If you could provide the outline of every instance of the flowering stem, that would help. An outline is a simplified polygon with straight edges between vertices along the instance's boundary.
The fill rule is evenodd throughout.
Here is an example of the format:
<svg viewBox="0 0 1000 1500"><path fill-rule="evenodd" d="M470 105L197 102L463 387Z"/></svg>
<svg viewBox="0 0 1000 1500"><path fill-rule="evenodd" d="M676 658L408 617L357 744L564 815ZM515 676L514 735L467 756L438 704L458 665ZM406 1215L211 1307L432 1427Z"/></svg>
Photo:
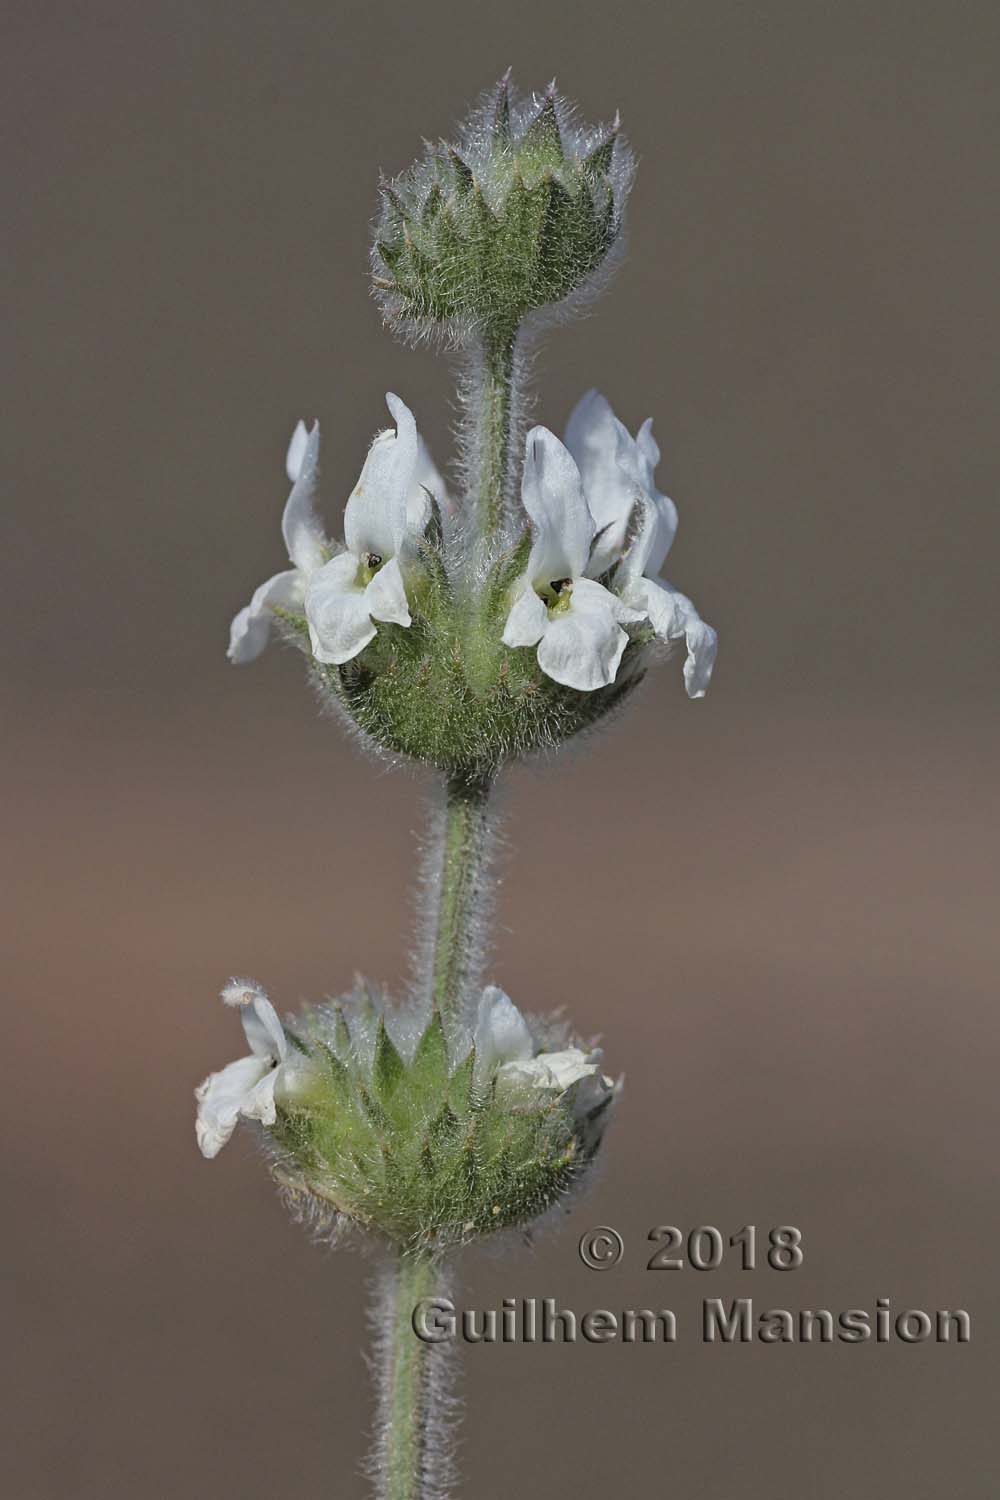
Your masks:
<svg viewBox="0 0 1000 1500"><path fill-rule="evenodd" d="M477 978L482 948L482 922L486 897L490 836L489 811L490 780L481 777L454 775L448 779L438 867L436 874L437 906L433 962L433 998L446 1022L461 1016L469 990Z"/></svg>
<svg viewBox="0 0 1000 1500"><path fill-rule="evenodd" d="M514 378L517 330L500 330L489 332L483 339L477 383L472 396L472 418L475 425L474 439L475 471L472 477L478 518L478 534L485 540L496 539L502 527L511 474L515 395Z"/></svg>
<svg viewBox="0 0 1000 1500"><path fill-rule="evenodd" d="M385 1272L376 1305L375 1322L380 1345L378 1367L378 1438L373 1469L378 1500L428 1500L444 1492L450 1473L448 1366L451 1358L446 1348L419 1339L413 1329L413 1311L422 1300L443 1293L441 1266L432 1257L421 1254L400 1254Z"/></svg>

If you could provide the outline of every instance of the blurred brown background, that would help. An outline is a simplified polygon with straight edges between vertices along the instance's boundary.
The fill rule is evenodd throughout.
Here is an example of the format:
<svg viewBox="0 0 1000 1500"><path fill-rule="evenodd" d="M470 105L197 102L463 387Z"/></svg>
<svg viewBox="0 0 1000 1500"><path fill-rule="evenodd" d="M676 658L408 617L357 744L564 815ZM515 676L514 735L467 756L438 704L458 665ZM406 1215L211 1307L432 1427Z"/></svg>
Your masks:
<svg viewBox="0 0 1000 1500"><path fill-rule="evenodd" d="M539 1251L469 1262L465 1305L551 1294L570 1307L673 1306L683 1325L678 1346L469 1349L462 1494L481 1500L570 1494L983 1500L996 1493L997 1062L995 856L997 499L995 454L997 9L988 3L526 3L477 10L446 3L11 4L4 47L13 312L4 408L10 466L3 520L8 1039L4 1052L9 1494L18 1500L355 1495L369 1405L363 1364L365 1261L318 1251L289 1223L246 1141L208 1165L194 1151L192 1085L239 1051L240 1033L214 997L231 970L257 975L284 1006L346 985L355 966L397 984L406 976L419 781L368 765L315 712L296 659L277 650L240 673L222 655L230 615L281 561L282 451L298 415L323 419L331 522L394 388L413 404L440 457L447 453L450 385L443 363L393 346L366 294L366 232L378 170L397 171L510 63L527 88L555 75L591 119L621 111L641 159L628 264L596 316L554 336L541 366L540 418L559 426L582 388L599 383L631 426L652 412L683 526L668 571L721 630L720 668L707 702L685 702L677 666L658 675L623 726L559 768L518 773L507 786L509 857L493 973L528 1008L562 1001L629 1079L603 1177ZM749 1295L762 1307L966 1307L974 1319L972 1345L703 1348L693 1333L701 1297ZM795 1275L644 1271L649 1227L801 1225L807 1261ZM579 1233L602 1222L622 1230L626 1260L602 1277L577 1262Z"/></svg>

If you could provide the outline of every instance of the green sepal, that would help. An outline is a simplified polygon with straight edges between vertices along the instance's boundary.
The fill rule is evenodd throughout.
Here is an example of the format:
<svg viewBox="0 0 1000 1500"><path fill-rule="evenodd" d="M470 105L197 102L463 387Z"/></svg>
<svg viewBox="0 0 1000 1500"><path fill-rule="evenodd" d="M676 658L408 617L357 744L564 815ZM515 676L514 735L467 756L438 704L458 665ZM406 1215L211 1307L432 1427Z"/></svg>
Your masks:
<svg viewBox="0 0 1000 1500"><path fill-rule="evenodd" d="M376 1040L372 1079L374 1089L380 1101L384 1103L390 1100L405 1075L406 1069L402 1058L388 1034L383 1017L380 1017Z"/></svg>
<svg viewBox="0 0 1000 1500"><path fill-rule="evenodd" d="M443 1145L453 1140L459 1131L460 1123L459 1117L446 1100L432 1120L428 1128L428 1139L432 1146Z"/></svg>
<svg viewBox="0 0 1000 1500"><path fill-rule="evenodd" d="M272 606L272 611L279 623L307 642L309 638L309 629L308 622L303 614L287 610L279 606Z"/></svg>
<svg viewBox="0 0 1000 1500"><path fill-rule="evenodd" d="M389 1120L386 1112L379 1101L375 1099L367 1087L362 1083L358 1082L356 1086L357 1094L365 1114L370 1122L380 1131L386 1131L389 1127Z"/></svg>
<svg viewBox="0 0 1000 1500"><path fill-rule="evenodd" d="M467 1056L451 1076L448 1092L448 1102L458 1115L464 1116L469 1113L471 1106L471 1098L476 1058L476 1049L473 1043Z"/></svg>
<svg viewBox="0 0 1000 1500"><path fill-rule="evenodd" d="M443 1081L448 1072L448 1046L442 1018L439 1010L435 1006L431 1019L417 1043L412 1065L413 1075L439 1076Z"/></svg>
<svg viewBox="0 0 1000 1500"><path fill-rule="evenodd" d="M528 126L518 145L518 156L523 169L543 171L547 168L556 169L565 164L565 156L554 97L550 91L546 96L540 109Z"/></svg>
<svg viewBox="0 0 1000 1500"><path fill-rule="evenodd" d="M431 222L440 209L444 200L440 184L434 183L431 188L422 208L421 217L423 223L427 224Z"/></svg>
<svg viewBox="0 0 1000 1500"><path fill-rule="evenodd" d="M524 574L532 548L533 537L529 529L525 529L517 542L498 559L489 576L488 587L491 606L505 607L508 603L510 591L519 578Z"/></svg>
<svg viewBox="0 0 1000 1500"><path fill-rule="evenodd" d="M321 1041L319 1047L328 1069L330 1084L341 1101L345 1102L351 1097L351 1086L350 1077L347 1067L328 1044Z"/></svg>
<svg viewBox="0 0 1000 1500"><path fill-rule="evenodd" d="M284 1034L289 1043L301 1054L308 1055L310 1049L298 1034L290 1027L286 1023L282 1023Z"/></svg>
<svg viewBox="0 0 1000 1500"><path fill-rule="evenodd" d="M583 172L589 179L600 179L605 177L611 168L615 143L618 136L617 130L613 130L611 134L584 158L582 165Z"/></svg>
<svg viewBox="0 0 1000 1500"><path fill-rule="evenodd" d="M332 1008L334 1019L334 1044L338 1054L346 1058L350 1056L352 1051L352 1043L349 1029L342 1005L334 1001Z"/></svg>
<svg viewBox="0 0 1000 1500"><path fill-rule="evenodd" d="M502 150L510 145L511 136L510 100L509 91L510 69L498 84L492 110L492 134L495 142Z"/></svg>
<svg viewBox="0 0 1000 1500"><path fill-rule="evenodd" d="M460 192L467 192L473 189L475 182L473 171L468 164L454 148L448 147L448 159L453 170L455 181Z"/></svg>

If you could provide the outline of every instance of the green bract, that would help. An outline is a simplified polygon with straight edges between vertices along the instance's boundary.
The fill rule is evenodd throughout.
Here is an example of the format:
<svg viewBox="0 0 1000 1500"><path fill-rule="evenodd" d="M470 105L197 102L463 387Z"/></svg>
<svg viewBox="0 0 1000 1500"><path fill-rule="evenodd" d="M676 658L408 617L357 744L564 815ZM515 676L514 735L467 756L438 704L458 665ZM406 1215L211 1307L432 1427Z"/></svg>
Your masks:
<svg viewBox="0 0 1000 1500"><path fill-rule="evenodd" d="M428 146L425 158L382 188L374 251L374 283L388 315L423 329L445 324L453 331L466 325L510 333L532 312L559 303L584 288L605 263L620 239L624 204L632 174L632 158L615 124L606 130L580 129L552 88L522 105L512 103L506 78L487 104L468 120L457 145Z"/></svg>
<svg viewBox="0 0 1000 1500"><path fill-rule="evenodd" d="M280 1106L268 1133L278 1152L274 1170L284 1187L357 1226L381 1235L402 1249L442 1249L505 1228L524 1225L546 1211L572 1183L596 1150L595 1116L607 1108L608 1095L589 1113L576 1107L579 1084L561 1094L498 1086L498 1075L478 1079L475 1048L468 1039L450 1044L436 1009L406 1061L368 1000L314 1009L300 1018L293 1041L315 1064L308 1089Z"/></svg>

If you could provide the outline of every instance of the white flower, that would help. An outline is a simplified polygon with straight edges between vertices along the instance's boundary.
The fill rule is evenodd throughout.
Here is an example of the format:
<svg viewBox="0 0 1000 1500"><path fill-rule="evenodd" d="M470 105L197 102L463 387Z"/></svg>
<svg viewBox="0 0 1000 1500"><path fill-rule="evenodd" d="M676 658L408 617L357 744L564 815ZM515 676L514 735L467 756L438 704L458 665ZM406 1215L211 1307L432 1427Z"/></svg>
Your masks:
<svg viewBox="0 0 1000 1500"><path fill-rule="evenodd" d="M398 427L379 434L373 443L359 479L345 508L344 529L346 548L309 577L304 600L313 653L320 662L340 665L356 656L377 634L376 620L408 627L411 622L404 575L416 559L418 542L430 518L430 499L422 484L439 479L418 436L412 412L391 392L385 399Z"/></svg>
<svg viewBox="0 0 1000 1500"><path fill-rule="evenodd" d="M610 1115L610 1107L621 1093L623 1082L621 1078L616 1081L598 1071L580 1081L574 1096L573 1106L578 1135L586 1153L592 1153L599 1144Z"/></svg>
<svg viewBox="0 0 1000 1500"><path fill-rule="evenodd" d="M301 420L297 425L287 451L286 468L292 487L282 516L282 531L292 568L274 575L256 590L249 605L240 610L232 621L228 654L233 663L243 664L253 660L262 652L269 639L274 607L301 609L309 575L324 563L328 555L328 545L314 508L318 471L319 445L319 427L317 422L308 433Z"/></svg>
<svg viewBox="0 0 1000 1500"><path fill-rule="evenodd" d="M497 986L489 986L484 989L479 1005L473 1039L476 1050L476 1073L478 1082L484 1082L500 1064L531 1059L534 1049L531 1034L520 1012L506 994Z"/></svg>
<svg viewBox="0 0 1000 1500"><path fill-rule="evenodd" d="M599 1066L593 1055L574 1046L557 1052L541 1053L527 1060L506 1062L498 1071L498 1078L506 1085L564 1092L582 1079L594 1076L599 1072Z"/></svg>
<svg viewBox="0 0 1000 1500"><path fill-rule="evenodd" d="M686 691L690 698L704 698L710 681L717 653L717 635L714 629L702 620L692 600L657 575L663 559L656 561L659 546L657 518L648 505L644 505L644 513L637 537L621 562L615 576L615 584L625 602L647 617L658 639L667 643L684 639L687 651L683 672Z"/></svg>
<svg viewBox="0 0 1000 1500"><path fill-rule="evenodd" d="M526 570L515 586L512 604L502 636L509 647L536 647L539 667L556 682L581 691L593 691L614 681L628 638L621 625L644 617L588 575L595 524L586 502L577 465L564 445L547 428L535 427L528 435L521 498L533 526L533 542Z"/></svg>
<svg viewBox="0 0 1000 1500"><path fill-rule="evenodd" d="M692 601L658 575L673 542L678 522L675 504L657 489L653 476L661 455L652 433L651 420L647 418L633 439L601 394L591 390L582 398L570 416L565 440L580 468L586 500L600 530L588 570L596 578L618 563L611 582L623 602L649 621L658 639L667 643L685 639L687 653L684 671L685 688L692 699L705 696L717 653L717 633L701 619ZM629 544L630 522L637 504L640 508L637 533Z"/></svg>
<svg viewBox="0 0 1000 1500"><path fill-rule="evenodd" d="M596 578L617 562L625 551L630 519L639 493L647 497L654 506L658 519L665 557L677 528L677 511L672 501L657 490L652 476L661 455L652 435L652 419L645 420L634 440L601 394L591 389L579 400L567 423L565 441L580 470L585 496L599 533L589 570Z"/></svg>
<svg viewBox="0 0 1000 1500"><path fill-rule="evenodd" d="M499 987L489 986L484 991L480 1002L474 1033L477 1084L482 1087L495 1071L498 1087L506 1092L540 1091L561 1094L579 1084L573 1102L574 1117L589 1128L617 1090L615 1082L600 1073L600 1052L571 1047L551 1052L537 1052L529 1029L522 1015L506 994Z"/></svg>
<svg viewBox="0 0 1000 1500"><path fill-rule="evenodd" d="M206 1078L195 1091L197 1103L196 1134L200 1150L206 1158L214 1158L232 1135L239 1117L253 1118L268 1126L276 1122L276 1101L294 1097L308 1079L313 1064L290 1046L278 1015L262 988L250 981L232 980L221 993L224 1003L240 1007L240 1016L251 1053Z"/></svg>

